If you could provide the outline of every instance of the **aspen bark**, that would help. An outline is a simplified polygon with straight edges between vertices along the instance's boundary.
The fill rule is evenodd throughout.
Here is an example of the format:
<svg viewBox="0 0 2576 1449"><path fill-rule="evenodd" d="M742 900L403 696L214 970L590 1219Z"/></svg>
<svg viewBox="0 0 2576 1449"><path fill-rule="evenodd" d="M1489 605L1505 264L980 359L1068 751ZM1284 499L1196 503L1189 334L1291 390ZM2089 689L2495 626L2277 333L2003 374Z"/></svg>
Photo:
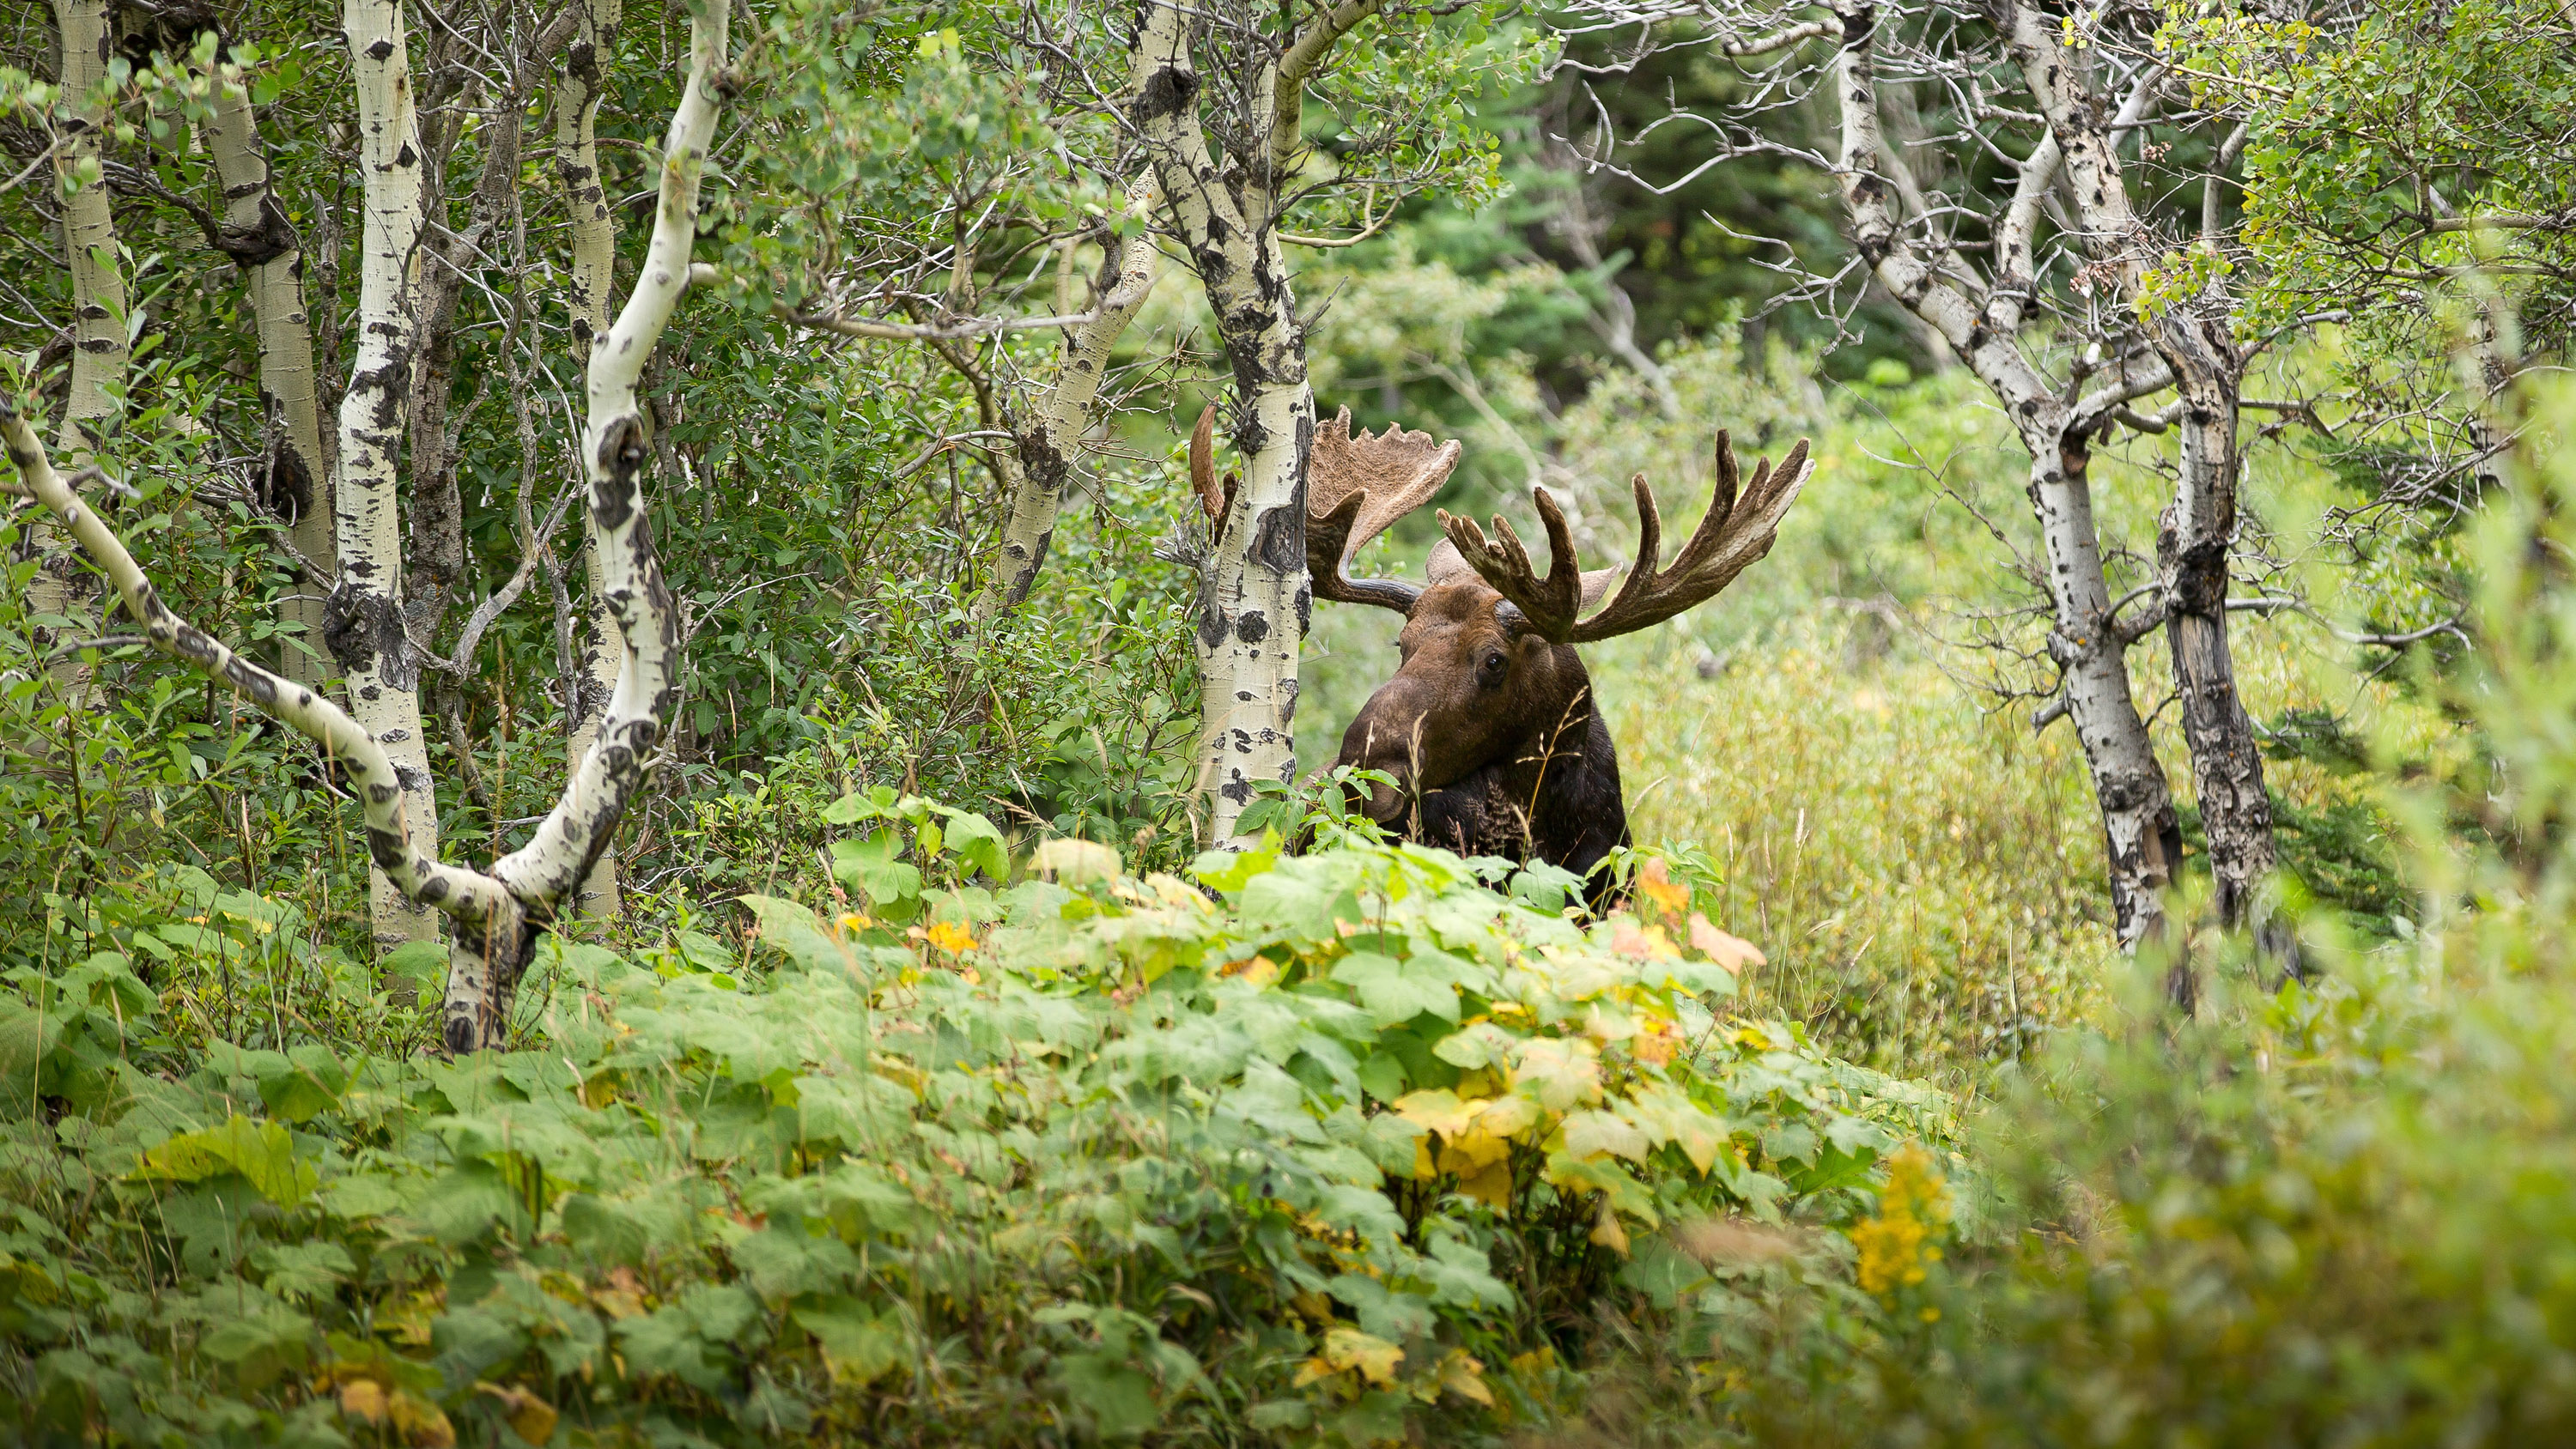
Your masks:
<svg viewBox="0 0 2576 1449"><path fill-rule="evenodd" d="M1055 377L1025 420L1012 427L1018 469L986 591L977 608L979 618L1014 610L1027 596L1049 552L1060 504L1072 484L1112 350L1157 283L1161 259L1149 236L1139 233L1122 238L1112 235L1090 320L1067 329ZM1148 176L1129 189L1129 215L1139 221L1153 203L1153 188Z"/></svg>
<svg viewBox="0 0 2576 1449"><path fill-rule="evenodd" d="M2004 406L2032 459L2028 495L2043 537L2053 618L2049 652L2063 673L2067 711L2079 735L2102 819L2118 937L2125 947L2164 933L2164 896L2179 863L2181 837L2168 785L2132 696L2124 659L2128 641L2116 627L2089 491L2087 434L2102 421L2059 396L2017 345L2033 274L2029 241L2061 154L2055 141L2046 142L2028 158L1998 242L1995 279L1980 308L1902 234L1880 166L1886 149L1877 113L1873 42L1879 7L1845 2L1835 8L1843 36L1833 81L1842 127L1839 178L1856 244L1890 294L1941 335Z"/></svg>
<svg viewBox="0 0 2576 1449"><path fill-rule="evenodd" d="M566 193L570 220L571 254L567 303L575 357L587 363L594 340L606 334L615 263L615 223L600 174L595 128L607 61L620 15L620 0L575 0L575 31L553 104L558 174ZM584 547L585 594L590 626L568 704L568 762L578 764L595 742L603 712L617 684L626 645L608 600L597 551ZM590 919L612 919L622 912L619 868L613 842L604 842L578 892L578 913Z"/></svg>
<svg viewBox="0 0 2576 1449"><path fill-rule="evenodd" d="M110 389L123 383L129 362L128 301L118 252L110 194L101 173L108 107L93 102L92 92L105 81L112 43L112 0L54 0L61 54L58 73L71 114L63 121L53 164L73 300L73 348L68 396L56 445L76 463L89 457L97 424L121 411L121 401ZM27 605L33 614L68 617L84 607L88 591L60 534L39 515L28 535L39 565L27 588ZM91 671L84 665L69 660L55 667L54 676L77 697L86 699Z"/></svg>
<svg viewBox="0 0 2576 1449"><path fill-rule="evenodd" d="M283 604L284 619L298 627L298 641L280 650L285 675L300 686L316 689L331 672L324 657L325 602L321 593L335 567L335 537L319 409L310 321L304 294L304 259L300 241L270 183L270 170L246 86L234 81L219 86L205 139L227 202L218 243L244 272L259 337L258 385L268 436L262 491L267 505L289 523L289 542L299 558L297 593ZM303 573L308 561L321 576Z"/></svg>
<svg viewBox="0 0 2576 1449"><path fill-rule="evenodd" d="M2117 132L2139 119L2153 89L2144 83L2117 113L2093 80L2090 53L2062 46L2060 21L2023 2L2011 8L2006 42L2062 154L2087 253L2119 279L2121 297L2148 310L2147 334L2180 396L2180 444L2175 496L2160 518L2158 546L2168 641L2182 700L2182 721L2204 825L2220 923L2229 928L2256 924L2263 946L2278 958L2294 946L2286 922L2275 921L2263 892L2277 863L2273 823L2259 749L2240 696L2228 644L2226 609L2240 470L2237 442L2242 365L2215 282L2191 295L2150 303L2145 294L2151 267L2162 249L2132 202L2116 149Z"/></svg>
<svg viewBox="0 0 2576 1449"><path fill-rule="evenodd" d="M344 29L359 100L358 155L363 184L358 340L339 416L339 446L332 488L338 579L329 601L325 637L345 679L355 719L382 747L396 772L411 829L424 855L437 855L435 790L427 762L418 691L419 657L404 628L397 473L413 354L412 271L423 219L422 172L404 20L399 0L345 0ZM438 918L379 867L370 873L372 931L380 950L438 936Z"/></svg>
<svg viewBox="0 0 2576 1449"><path fill-rule="evenodd" d="M1217 520L1202 571L1195 635L1203 673L1199 779L1207 809L1202 838L1229 845L1258 780L1294 780L1293 720L1298 698L1298 655L1312 607L1304 550L1306 471L1316 420L1299 315L1279 236L1280 211L1302 168L1302 90L1336 41L1377 9L1377 0L1349 0L1318 15L1279 54L1249 58L1243 93L1252 111L1248 153L1219 165L1212 157L1199 111L1204 83L1193 58L1191 13L1171 0L1146 0L1137 18L1127 116L1154 167L1171 221L1208 296L1234 374L1238 403L1232 436L1244 460L1243 479L1226 517Z"/></svg>
<svg viewBox="0 0 2576 1449"><path fill-rule="evenodd" d="M74 114L65 124L54 164L74 303L74 349L69 393L57 446L75 462L86 459L95 422L117 414L123 404L110 390L123 383L130 358L128 300L118 252L110 194L100 174L108 110L92 101L92 92L105 81L113 40L113 0L54 0L62 49L60 79Z"/></svg>
<svg viewBox="0 0 2576 1449"><path fill-rule="evenodd" d="M654 455L636 384L689 281L701 177L718 112L727 51L727 0L701 0L693 17L690 77L666 134L655 227L634 288L609 331L595 342L587 366L587 419L581 457L587 481L585 531L624 654L592 746L573 767L561 799L526 846L496 864L494 872L520 901L545 903L544 924L589 874L644 779L679 695L680 619L652 543L642 475ZM474 956L460 943L452 958L446 1010L446 1039L456 1049L499 1042L526 949Z"/></svg>

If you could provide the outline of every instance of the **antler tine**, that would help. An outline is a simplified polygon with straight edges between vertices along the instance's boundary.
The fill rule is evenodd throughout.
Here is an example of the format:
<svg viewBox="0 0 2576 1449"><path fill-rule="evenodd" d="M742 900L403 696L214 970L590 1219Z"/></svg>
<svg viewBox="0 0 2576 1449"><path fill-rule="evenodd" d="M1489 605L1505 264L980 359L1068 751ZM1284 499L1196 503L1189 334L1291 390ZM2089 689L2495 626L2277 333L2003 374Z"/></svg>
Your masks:
<svg viewBox="0 0 2576 1449"><path fill-rule="evenodd" d="M1193 431L1189 447L1189 467L1192 486L1212 527L1222 524L1225 503L1216 478L1213 456L1213 432L1217 409L1215 403L1206 406Z"/></svg>
<svg viewBox="0 0 2576 1449"><path fill-rule="evenodd" d="M1307 561L1313 597L1329 601L1371 605L1409 612L1422 587L1402 579L1352 579L1343 566L1353 525L1368 504L1368 493L1359 490L1341 499L1329 512L1309 518L1306 534Z"/></svg>
<svg viewBox="0 0 2576 1449"><path fill-rule="evenodd" d="M1569 527L1561 510L1544 488L1533 488L1533 497L1551 548L1551 567L1544 579L1535 574L1527 550L1508 521L1497 514L1493 520L1497 538L1491 542L1471 518L1440 512L1441 523L1464 560L1517 610L1534 630L1557 643L1570 640L1582 599L1583 583Z"/></svg>
<svg viewBox="0 0 2576 1449"><path fill-rule="evenodd" d="M1639 541L1635 566L1601 617L1634 607L1657 583L1659 572L1661 527L1659 509L1645 474L1639 471L1632 476L1631 485L1639 516Z"/></svg>
<svg viewBox="0 0 2576 1449"><path fill-rule="evenodd" d="M1735 487L1741 472L1728 435L1719 433L1718 484L1710 508L1669 569L1658 568L1650 541L1659 542L1660 522L1652 494L1641 473L1633 482L1639 505L1641 532L1639 566L1607 609L1571 629L1568 642L1591 642L1652 626L1714 596L1773 546L1779 523L1810 475L1807 440L1801 439L1776 470L1764 459L1740 494Z"/></svg>

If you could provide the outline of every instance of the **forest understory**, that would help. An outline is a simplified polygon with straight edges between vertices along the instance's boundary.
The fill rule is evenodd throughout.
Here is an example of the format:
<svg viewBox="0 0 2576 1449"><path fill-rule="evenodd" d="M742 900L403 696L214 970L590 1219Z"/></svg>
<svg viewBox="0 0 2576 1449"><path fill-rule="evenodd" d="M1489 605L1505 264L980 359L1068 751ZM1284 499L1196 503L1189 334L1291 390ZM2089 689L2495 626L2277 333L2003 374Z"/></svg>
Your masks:
<svg viewBox="0 0 2576 1449"><path fill-rule="evenodd" d="M1882 1446L2530 1445L2576 1437L2576 852L2576 392L2564 372L2576 301L2576 25L2557 0L2442 5L1661 0L927 5L820 0L5 0L0 16L0 1440L48 1445Z"/></svg>

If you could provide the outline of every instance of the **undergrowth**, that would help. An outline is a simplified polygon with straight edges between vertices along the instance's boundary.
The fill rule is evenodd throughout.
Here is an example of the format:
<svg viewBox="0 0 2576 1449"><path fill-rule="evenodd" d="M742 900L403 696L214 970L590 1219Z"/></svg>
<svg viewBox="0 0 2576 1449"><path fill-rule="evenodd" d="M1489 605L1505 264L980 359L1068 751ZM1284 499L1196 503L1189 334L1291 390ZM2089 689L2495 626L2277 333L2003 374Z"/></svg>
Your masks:
<svg viewBox="0 0 2576 1449"><path fill-rule="evenodd" d="M837 802L831 898L744 897L739 916L627 953L553 939L521 1005L520 1049L450 1063L416 1054L412 1016L309 935L294 909L185 873L162 884L169 913L58 921L63 947L1 991L0 1415L28 1442L939 1443L1480 1441L1555 1416L1605 1325L1718 1317L1797 1257L1831 1280L1885 1155L1905 1141L1948 1142L1947 1098L1823 1055L1796 1025L1738 1015L1738 979L1760 953L1710 924L1655 858L1641 859L1634 910L1591 925L1567 916L1568 877L1348 837L1306 856L1206 857L1196 879L1132 874L1107 847L1058 839L1018 883L989 823L882 790Z"/></svg>

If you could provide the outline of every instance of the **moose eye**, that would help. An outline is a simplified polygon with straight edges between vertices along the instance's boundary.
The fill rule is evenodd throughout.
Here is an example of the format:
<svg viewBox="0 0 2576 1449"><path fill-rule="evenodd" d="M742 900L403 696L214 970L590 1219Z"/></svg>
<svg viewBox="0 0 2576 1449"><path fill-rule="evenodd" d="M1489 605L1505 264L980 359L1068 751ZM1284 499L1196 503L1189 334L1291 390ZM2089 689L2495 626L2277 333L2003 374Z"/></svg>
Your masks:
<svg viewBox="0 0 2576 1449"><path fill-rule="evenodd" d="M1498 681L1504 673L1507 661L1505 655L1498 651L1487 652L1481 661L1480 666L1483 676L1489 681Z"/></svg>

